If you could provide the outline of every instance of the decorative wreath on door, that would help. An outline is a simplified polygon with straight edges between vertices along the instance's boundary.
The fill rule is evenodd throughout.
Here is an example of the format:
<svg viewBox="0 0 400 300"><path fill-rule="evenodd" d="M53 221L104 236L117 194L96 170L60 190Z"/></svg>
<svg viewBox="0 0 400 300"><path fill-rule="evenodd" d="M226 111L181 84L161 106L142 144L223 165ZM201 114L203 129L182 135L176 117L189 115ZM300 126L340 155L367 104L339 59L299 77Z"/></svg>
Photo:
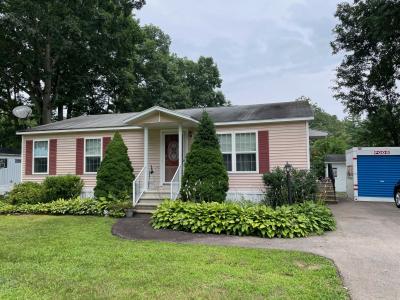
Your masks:
<svg viewBox="0 0 400 300"><path fill-rule="evenodd" d="M178 159L178 142L176 141L170 141L167 148L167 154L168 160L173 161L177 161Z"/></svg>

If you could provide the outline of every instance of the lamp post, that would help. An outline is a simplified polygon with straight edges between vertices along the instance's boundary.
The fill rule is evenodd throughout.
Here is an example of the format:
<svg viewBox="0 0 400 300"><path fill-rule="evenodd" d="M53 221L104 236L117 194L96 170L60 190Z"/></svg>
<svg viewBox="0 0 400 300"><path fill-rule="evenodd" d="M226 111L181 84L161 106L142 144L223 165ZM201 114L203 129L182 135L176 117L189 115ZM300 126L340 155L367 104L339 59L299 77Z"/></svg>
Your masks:
<svg viewBox="0 0 400 300"><path fill-rule="evenodd" d="M286 177L288 193L288 203L291 204L292 204L292 194L290 180L290 172L292 168L292 167L287 161L284 167L286 173Z"/></svg>

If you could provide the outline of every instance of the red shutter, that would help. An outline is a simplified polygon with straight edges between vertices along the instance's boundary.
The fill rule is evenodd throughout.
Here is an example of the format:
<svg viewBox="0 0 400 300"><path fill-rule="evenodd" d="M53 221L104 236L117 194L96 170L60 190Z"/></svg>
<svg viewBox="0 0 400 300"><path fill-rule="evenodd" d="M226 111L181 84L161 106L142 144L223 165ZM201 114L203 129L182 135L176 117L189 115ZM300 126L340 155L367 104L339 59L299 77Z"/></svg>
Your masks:
<svg viewBox="0 0 400 300"><path fill-rule="evenodd" d="M83 163L84 155L84 138L77 138L76 141L76 175L82 175L84 170L83 171L84 165L84 161Z"/></svg>
<svg viewBox="0 0 400 300"><path fill-rule="evenodd" d="M25 147L25 175L32 175L32 168L33 142L32 140L26 140Z"/></svg>
<svg viewBox="0 0 400 300"><path fill-rule="evenodd" d="M50 142L49 150L50 148L49 157L49 175L56 175L57 171L57 139L50 139L49 144Z"/></svg>
<svg viewBox="0 0 400 300"><path fill-rule="evenodd" d="M102 156L103 154L102 158L104 159L106 151L108 145L111 140L111 137L103 137L102 145L103 143L102 150Z"/></svg>
<svg viewBox="0 0 400 300"><path fill-rule="evenodd" d="M259 173L262 174L270 171L269 150L269 132L267 131L259 131L258 134L258 139L259 168Z"/></svg>

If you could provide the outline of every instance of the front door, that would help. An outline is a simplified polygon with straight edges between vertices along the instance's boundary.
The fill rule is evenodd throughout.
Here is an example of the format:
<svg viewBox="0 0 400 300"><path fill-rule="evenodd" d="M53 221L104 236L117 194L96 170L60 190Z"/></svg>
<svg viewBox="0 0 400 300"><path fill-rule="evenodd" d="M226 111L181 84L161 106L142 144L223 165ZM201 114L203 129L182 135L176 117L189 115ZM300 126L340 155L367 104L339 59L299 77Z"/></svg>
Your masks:
<svg viewBox="0 0 400 300"><path fill-rule="evenodd" d="M165 134L165 182L171 182L172 179L179 165L179 139L177 134Z"/></svg>

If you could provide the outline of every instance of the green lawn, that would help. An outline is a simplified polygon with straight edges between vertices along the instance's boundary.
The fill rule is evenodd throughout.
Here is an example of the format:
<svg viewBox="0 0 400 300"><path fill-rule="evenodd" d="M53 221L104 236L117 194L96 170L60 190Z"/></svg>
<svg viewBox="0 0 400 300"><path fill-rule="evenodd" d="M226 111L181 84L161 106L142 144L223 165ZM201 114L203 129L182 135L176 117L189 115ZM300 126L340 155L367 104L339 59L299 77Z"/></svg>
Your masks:
<svg viewBox="0 0 400 300"><path fill-rule="evenodd" d="M272 250L259 250L230 247L206 246L155 242L129 241L112 236L110 232L114 219L94 217L52 216L0 216L0 299L52 299L57 298L74 299L90 299L94 298L109 299L141 298L182 299L225 299L346 299L347 297L335 268L330 261L321 257L303 253Z"/></svg>

